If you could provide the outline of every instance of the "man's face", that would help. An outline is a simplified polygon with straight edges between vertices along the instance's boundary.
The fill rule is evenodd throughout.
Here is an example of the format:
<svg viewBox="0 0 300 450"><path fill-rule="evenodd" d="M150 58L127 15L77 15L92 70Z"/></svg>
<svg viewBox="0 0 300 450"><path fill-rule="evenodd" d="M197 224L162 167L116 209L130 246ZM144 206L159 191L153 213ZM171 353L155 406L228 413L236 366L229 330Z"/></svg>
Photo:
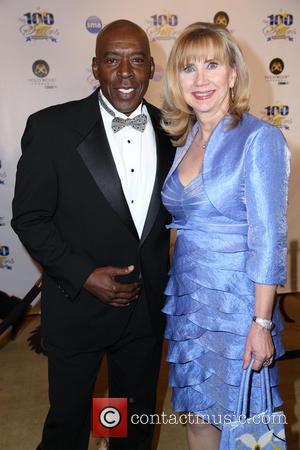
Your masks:
<svg viewBox="0 0 300 450"><path fill-rule="evenodd" d="M115 109L129 116L139 105L148 87L149 81L153 76L154 70L154 64L150 54L148 42L146 37L139 28L128 26L122 27L112 27L105 31L97 44L97 49L96 56L93 60L92 67L95 78L99 81L103 95L108 99Z"/></svg>

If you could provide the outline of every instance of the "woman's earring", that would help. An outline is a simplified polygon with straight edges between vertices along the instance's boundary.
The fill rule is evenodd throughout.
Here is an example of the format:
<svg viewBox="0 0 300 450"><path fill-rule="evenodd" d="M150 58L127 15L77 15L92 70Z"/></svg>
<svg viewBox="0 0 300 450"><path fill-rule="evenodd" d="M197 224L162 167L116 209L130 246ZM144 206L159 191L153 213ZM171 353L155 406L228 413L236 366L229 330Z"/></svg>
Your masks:
<svg viewBox="0 0 300 450"><path fill-rule="evenodd" d="M234 103L234 96L235 98L233 88L232 86L230 89L230 94L231 102Z"/></svg>

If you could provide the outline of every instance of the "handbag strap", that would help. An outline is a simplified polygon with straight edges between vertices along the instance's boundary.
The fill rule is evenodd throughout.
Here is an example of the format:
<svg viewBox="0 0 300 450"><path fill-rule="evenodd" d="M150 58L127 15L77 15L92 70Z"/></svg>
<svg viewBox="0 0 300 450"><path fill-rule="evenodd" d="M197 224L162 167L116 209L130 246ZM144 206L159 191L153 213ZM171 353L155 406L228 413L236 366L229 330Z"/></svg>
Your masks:
<svg viewBox="0 0 300 450"><path fill-rule="evenodd" d="M236 414L238 418L242 414L245 418L247 415L249 400L250 378L251 377L253 362L254 364L254 359L252 359L250 364L247 369L243 369L241 384L239 392L238 402ZM268 367L263 367L260 372L261 394L261 411L266 411L272 413L273 407L272 409L271 390L269 376L269 372Z"/></svg>
<svg viewBox="0 0 300 450"><path fill-rule="evenodd" d="M249 390L249 380L254 360L252 359L247 369L243 369L242 374L242 378L240 387L238 400L238 404L236 412L237 418L241 415L243 410L243 406L245 402L244 400L245 396L247 397Z"/></svg>
<svg viewBox="0 0 300 450"><path fill-rule="evenodd" d="M263 370L265 382L266 403L266 410L271 414L273 411L272 398L271 394L270 377L269 369L268 367L264 367Z"/></svg>

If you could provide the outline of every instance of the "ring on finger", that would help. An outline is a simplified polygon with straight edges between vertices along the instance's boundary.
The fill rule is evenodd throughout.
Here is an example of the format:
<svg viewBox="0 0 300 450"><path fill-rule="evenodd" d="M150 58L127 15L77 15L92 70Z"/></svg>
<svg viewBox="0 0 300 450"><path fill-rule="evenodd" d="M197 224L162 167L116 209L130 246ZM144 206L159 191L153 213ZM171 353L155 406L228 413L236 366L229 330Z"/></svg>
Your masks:
<svg viewBox="0 0 300 450"><path fill-rule="evenodd" d="M265 367L269 366L272 362L272 358L268 358L270 359L266 359L263 364L264 368Z"/></svg>

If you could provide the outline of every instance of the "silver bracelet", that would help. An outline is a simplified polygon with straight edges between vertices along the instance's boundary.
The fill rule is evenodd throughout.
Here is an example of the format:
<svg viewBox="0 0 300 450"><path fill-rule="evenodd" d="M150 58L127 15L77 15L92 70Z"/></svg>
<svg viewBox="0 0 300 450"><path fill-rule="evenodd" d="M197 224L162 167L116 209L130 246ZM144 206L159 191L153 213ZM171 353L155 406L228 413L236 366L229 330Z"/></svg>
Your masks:
<svg viewBox="0 0 300 450"><path fill-rule="evenodd" d="M270 320L265 319L254 316L253 318L253 322L257 323L259 325L263 328L264 328L269 331L271 331L274 327L275 326L273 322Z"/></svg>

